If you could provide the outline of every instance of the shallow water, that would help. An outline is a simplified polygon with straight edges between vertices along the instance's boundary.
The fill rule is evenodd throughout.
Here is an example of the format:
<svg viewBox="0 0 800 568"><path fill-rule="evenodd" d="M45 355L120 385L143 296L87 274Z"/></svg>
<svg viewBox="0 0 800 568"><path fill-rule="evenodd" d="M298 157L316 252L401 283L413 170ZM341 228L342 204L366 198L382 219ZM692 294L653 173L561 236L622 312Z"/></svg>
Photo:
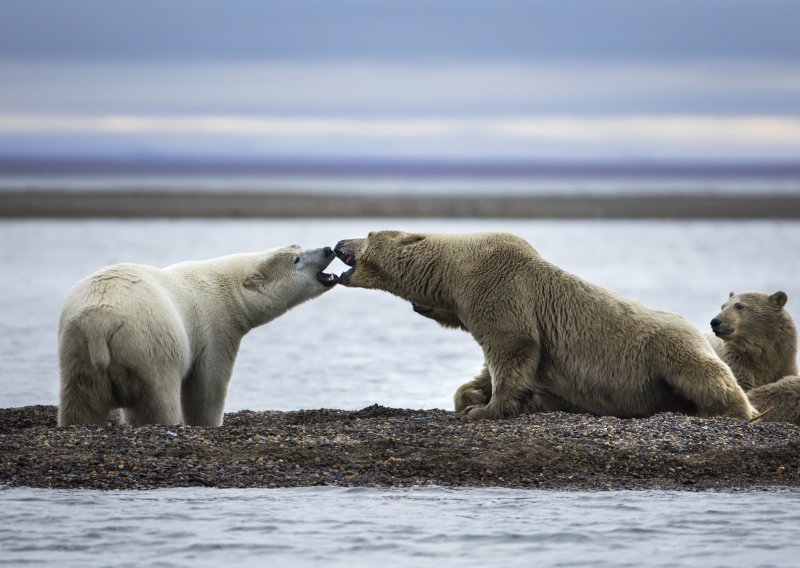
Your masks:
<svg viewBox="0 0 800 568"><path fill-rule="evenodd" d="M800 493L713 494L709 493L641 492L571 493L497 489L452 490L437 488L394 490L315 488L311 489L246 490L179 489L133 492L18 490L0 492L4 520L0 528L0 564L51 564L57 559L59 566L210 566L251 564L305 566L478 566L708 566L795 566L800 552L798 537Z"/></svg>
<svg viewBox="0 0 800 568"><path fill-rule="evenodd" d="M784 290L789 294L788 311L800 319L800 222L560 222L469 220L394 220L206 221L36 221L0 222L0 262L4 274L0 289L0 407L58 403L57 329L60 306L74 282L103 266L125 260L163 266L176 262L297 243L312 247L328 245L381 228L400 228L415 231L458 232L497 230L511 231L525 237L547 258L574 273L655 307L681 313L704 331L730 290ZM418 408L450 408L452 392L479 369L483 358L479 348L466 333L445 329L413 313L410 304L384 293L337 287L315 300L303 305L243 338L226 404L226 411L245 409L358 408L377 403L387 406Z"/></svg>
<svg viewBox="0 0 800 568"><path fill-rule="evenodd" d="M0 565L123 566L215 566L224 564L390 566L490 565L615 566L795 566L800 547L799 493L688 494L667 492L579 493L476 489L375 490L326 488L266 490L191 489L136 492L0 490ZM58 403L57 323L62 302L74 282L104 265L128 260L162 266L179 261L298 243L312 248L382 228L445 232L504 230L525 236L546 258L579 275L660 309L680 312L703 330L730 290L786 290L792 315L800 318L800 222L567 222L400 220L203 221L44 221L0 222L0 401L0 407ZM467 334L442 328L412 312L410 305L386 294L338 287L248 335L242 343L226 405L228 411L243 409L359 408L376 403L393 407L450 408L453 390L481 367L481 351Z"/></svg>

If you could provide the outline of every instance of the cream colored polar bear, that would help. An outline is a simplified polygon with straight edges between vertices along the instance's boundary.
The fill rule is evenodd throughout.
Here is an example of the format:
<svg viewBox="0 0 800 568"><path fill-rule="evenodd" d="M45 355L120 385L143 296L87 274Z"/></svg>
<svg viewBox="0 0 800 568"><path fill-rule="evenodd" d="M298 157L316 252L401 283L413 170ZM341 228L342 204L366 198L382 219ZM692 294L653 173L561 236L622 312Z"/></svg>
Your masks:
<svg viewBox="0 0 800 568"><path fill-rule="evenodd" d="M547 262L523 239L504 233L452 235L378 231L365 238L340 241L335 250L341 260L354 268L338 277L345 286L385 290L415 304L417 310L449 326L467 329L481 346L485 357L485 371L457 391L456 411L466 410L471 418L513 416L525 411L572 410L624 417L648 416L661 411L679 411L700 416L721 415L750 419L756 413L729 369L717 356L699 331L678 315L656 311L583 280Z"/></svg>
<svg viewBox="0 0 800 568"><path fill-rule="evenodd" d="M221 426L226 393L240 341L249 330L271 321L296 305L320 295L335 284L335 279L321 271L335 258L330 248L305 250L296 245L257 253L238 254L204 261L185 262L162 269L138 264L120 264L107 267L77 283L64 303L59 328L59 348L61 381L58 425L103 423L113 408L122 408L125 421L135 425L155 423Z"/></svg>
<svg viewBox="0 0 800 568"><path fill-rule="evenodd" d="M706 336L717 354L729 367L752 403L761 411L765 413L764 420L791 422L800 425L800 378L797 367L797 334L794 322L785 308L788 298L785 292L779 291L770 295L757 292L731 293L719 312L710 322L714 334Z"/></svg>
<svg viewBox="0 0 800 568"><path fill-rule="evenodd" d="M742 388L747 390L771 383L789 375L797 375L797 335L794 321L784 308L788 299L786 292L778 291L771 295L758 292L730 293L727 301L721 306L721 310L711 321L712 334L706 336L717 354L730 368Z"/></svg>

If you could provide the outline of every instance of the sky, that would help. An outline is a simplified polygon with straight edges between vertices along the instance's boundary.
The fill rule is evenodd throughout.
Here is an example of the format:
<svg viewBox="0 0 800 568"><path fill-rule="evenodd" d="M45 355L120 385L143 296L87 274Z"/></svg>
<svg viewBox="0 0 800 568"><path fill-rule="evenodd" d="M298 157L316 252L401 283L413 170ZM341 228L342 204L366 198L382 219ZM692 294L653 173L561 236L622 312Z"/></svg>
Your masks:
<svg viewBox="0 0 800 568"><path fill-rule="evenodd" d="M800 158L800 2L782 0L530 0L359 0L225 1L3 0L0 22L0 156L204 156L244 158L565 160L796 161Z"/></svg>

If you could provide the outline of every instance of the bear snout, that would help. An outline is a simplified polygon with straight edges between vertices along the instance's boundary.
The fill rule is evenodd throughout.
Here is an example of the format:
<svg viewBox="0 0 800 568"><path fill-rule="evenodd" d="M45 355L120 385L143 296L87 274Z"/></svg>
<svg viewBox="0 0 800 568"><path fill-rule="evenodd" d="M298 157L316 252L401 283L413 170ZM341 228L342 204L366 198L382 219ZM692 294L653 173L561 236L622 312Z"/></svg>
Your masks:
<svg viewBox="0 0 800 568"><path fill-rule="evenodd" d="M728 336L734 332L734 328L729 324L724 322L718 318L713 318L710 323L713 333L718 337Z"/></svg>

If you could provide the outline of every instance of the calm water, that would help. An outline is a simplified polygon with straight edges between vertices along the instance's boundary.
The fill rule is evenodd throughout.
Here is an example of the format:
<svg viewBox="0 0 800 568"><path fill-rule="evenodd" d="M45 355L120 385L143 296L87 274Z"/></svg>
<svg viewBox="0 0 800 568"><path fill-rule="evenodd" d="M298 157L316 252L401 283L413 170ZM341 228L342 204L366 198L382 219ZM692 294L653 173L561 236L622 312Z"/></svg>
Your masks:
<svg viewBox="0 0 800 568"><path fill-rule="evenodd" d="M0 223L0 335L0 407L56 402L58 389L57 350L57 323L62 302L75 281L105 265L125 260L163 266L174 262L297 243L307 246L333 245L342 238L362 235L379 228L450 232L505 230L524 236L548 258L575 273L656 307L681 313L704 330L730 290L785 290L789 296L788 310L800 321L800 223L728 222L524 222L413 220L332 220L293 221L25 221ZM447 330L413 313L409 304L382 292L336 288L244 337L225 408L229 411L239 409L360 408L374 403L411 408L451 407L452 392L481 367L481 350L465 332Z"/></svg>
<svg viewBox="0 0 800 568"><path fill-rule="evenodd" d="M583 494L476 489L358 490L315 488L299 490L220 490L194 489L120 493L0 490L0 564L57 563L67 566L141 565L182 566L258 563L269 565L511 565L794 566L799 552L798 493L686 494L660 492ZM402 220L328 220L292 221L0 221L0 407L57 403L57 322L62 302L74 281L103 266L124 260L158 265L294 243L317 247L381 228L447 232L506 230L525 236L545 256L568 270L658 308L680 312L704 330L729 290L786 290L791 314L800 322L800 222L559 222ZM336 288L244 338L227 399L227 411L242 409L359 408L375 403L394 407L450 408L453 390L480 368L481 351L466 333L444 329L414 314L407 303L383 293Z"/></svg>
<svg viewBox="0 0 800 568"><path fill-rule="evenodd" d="M252 565L275 566L620 566L797 567L800 493L733 494L654 492L573 493L491 489L449 490L437 488L394 490L317 488L313 489L252 490L175 489L139 493L29 490L0 491L3 521L0 527L0 564L57 564L61 566L191 566Z"/></svg>

